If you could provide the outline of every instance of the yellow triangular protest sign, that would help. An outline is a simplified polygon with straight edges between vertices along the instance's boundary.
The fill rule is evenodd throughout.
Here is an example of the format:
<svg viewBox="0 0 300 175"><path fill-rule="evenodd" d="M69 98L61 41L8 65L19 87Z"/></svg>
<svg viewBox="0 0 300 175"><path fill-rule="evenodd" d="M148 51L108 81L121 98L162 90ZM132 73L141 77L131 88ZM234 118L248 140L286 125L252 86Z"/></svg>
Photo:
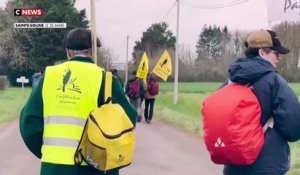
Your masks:
<svg viewBox="0 0 300 175"><path fill-rule="evenodd" d="M136 77L144 79L146 79L149 68L149 62L146 52L144 52L140 63L137 71Z"/></svg>
<svg viewBox="0 0 300 175"><path fill-rule="evenodd" d="M160 77L161 78L165 81L167 80L168 76L170 76L172 73L172 64L171 59L167 51L168 50L164 50L163 54L162 55L154 68L153 73Z"/></svg>

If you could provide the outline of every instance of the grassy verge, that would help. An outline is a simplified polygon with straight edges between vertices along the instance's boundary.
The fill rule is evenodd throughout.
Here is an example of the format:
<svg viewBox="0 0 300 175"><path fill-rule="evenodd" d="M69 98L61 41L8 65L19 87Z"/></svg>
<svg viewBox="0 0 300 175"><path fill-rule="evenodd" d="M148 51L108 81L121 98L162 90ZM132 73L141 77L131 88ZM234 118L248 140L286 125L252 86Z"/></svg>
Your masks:
<svg viewBox="0 0 300 175"><path fill-rule="evenodd" d="M290 144L291 150L291 169L288 173L287 175L299 175L300 173L300 151L299 149L300 145L300 141L293 143Z"/></svg>
<svg viewBox="0 0 300 175"><path fill-rule="evenodd" d="M0 125L2 122L2 124L10 121L18 117L19 117L20 112L26 101L28 97L30 92L31 92L31 88L25 88L23 94L21 88L9 88L4 91L0 91Z"/></svg>
<svg viewBox="0 0 300 175"><path fill-rule="evenodd" d="M180 97L178 105L174 105L173 102L173 93L169 92L165 92L159 95L161 96L156 100L155 105L155 116L158 116L163 120L169 123L175 124L177 126L186 130L194 133L198 135L202 135L202 124L200 114L200 108L204 95L195 93L186 93Z"/></svg>
<svg viewBox="0 0 300 175"><path fill-rule="evenodd" d="M160 83L160 94L156 100L155 105L155 116L157 116L164 121L168 123L174 124L174 125L192 133L202 136L202 124L201 107L203 99L209 94L219 87L222 83L179 83L179 90L180 94L177 106L173 104L173 83ZM300 151L299 149L300 145L300 141L299 141L295 143L290 143L291 149L291 169L288 173L288 175L300 175ZM291 83L290 86L299 97L300 95L300 83Z"/></svg>
<svg viewBox="0 0 300 175"><path fill-rule="evenodd" d="M166 82L168 83L160 83L160 94L156 100L155 105L155 115L160 117L163 120L169 123L172 123L186 130L198 135L202 136L202 127L201 108L202 102L206 96L215 90L223 84L221 83L209 83L211 82L203 83L194 82L190 83L179 83L179 91L180 93L177 106L173 104L173 83Z"/></svg>

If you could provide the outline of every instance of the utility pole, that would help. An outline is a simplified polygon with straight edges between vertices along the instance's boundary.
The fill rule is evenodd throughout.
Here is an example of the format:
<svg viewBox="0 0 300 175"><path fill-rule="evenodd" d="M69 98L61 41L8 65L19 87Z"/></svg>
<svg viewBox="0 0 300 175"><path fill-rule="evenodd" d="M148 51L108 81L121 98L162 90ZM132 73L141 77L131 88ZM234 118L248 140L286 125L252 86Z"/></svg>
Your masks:
<svg viewBox="0 0 300 175"><path fill-rule="evenodd" d="M175 0L177 1L177 18L176 35L176 42L175 59L175 70L174 87L174 104L177 104L178 102L178 70L179 72L178 67L178 61L179 57L178 59L179 43L179 14L180 4L179 0Z"/></svg>
<svg viewBox="0 0 300 175"><path fill-rule="evenodd" d="M95 0L91 0L90 2L91 8L91 31L92 43L93 41L92 46L92 55L94 59L95 64L97 65L97 46L96 31L96 27L95 12Z"/></svg>
<svg viewBox="0 0 300 175"><path fill-rule="evenodd" d="M106 71L110 70L109 69L109 60L110 59L106 58Z"/></svg>
<svg viewBox="0 0 300 175"><path fill-rule="evenodd" d="M126 57L125 72L125 83L124 83L125 85L128 79L128 54L129 40L129 35L127 35L127 39L126 50Z"/></svg>

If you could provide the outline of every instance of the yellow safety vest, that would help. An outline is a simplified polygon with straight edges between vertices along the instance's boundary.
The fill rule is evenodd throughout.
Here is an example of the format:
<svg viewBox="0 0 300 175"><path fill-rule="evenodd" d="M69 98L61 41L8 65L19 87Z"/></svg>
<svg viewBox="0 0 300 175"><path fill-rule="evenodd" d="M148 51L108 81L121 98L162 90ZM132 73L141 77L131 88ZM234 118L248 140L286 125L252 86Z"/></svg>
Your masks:
<svg viewBox="0 0 300 175"><path fill-rule="evenodd" d="M94 109L98 107L98 98L102 80L102 69L95 64L75 61L70 61L59 65L47 67L45 75L42 93L44 108L44 127L42 153L42 162L58 164L73 165L74 163L74 155L83 131L86 120L90 112Z"/></svg>

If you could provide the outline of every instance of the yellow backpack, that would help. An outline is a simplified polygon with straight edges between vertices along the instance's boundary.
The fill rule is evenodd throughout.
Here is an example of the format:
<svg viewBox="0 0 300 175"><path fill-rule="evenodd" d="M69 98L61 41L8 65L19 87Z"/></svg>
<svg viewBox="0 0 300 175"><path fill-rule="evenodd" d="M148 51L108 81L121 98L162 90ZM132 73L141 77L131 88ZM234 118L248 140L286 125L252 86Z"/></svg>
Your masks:
<svg viewBox="0 0 300 175"><path fill-rule="evenodd" d="M127 166L132 162L135 142L135 136L133 131L134 127L132 123L122 107L118 104L111 104L112 78L112 73L107 71L105 81L105 97L106 101L103 105L91 112L89 118L88 118L80 141L74 158L75 164L79 165L84 160L90 165L99 170L104 171L121 168Z"/></svg>

